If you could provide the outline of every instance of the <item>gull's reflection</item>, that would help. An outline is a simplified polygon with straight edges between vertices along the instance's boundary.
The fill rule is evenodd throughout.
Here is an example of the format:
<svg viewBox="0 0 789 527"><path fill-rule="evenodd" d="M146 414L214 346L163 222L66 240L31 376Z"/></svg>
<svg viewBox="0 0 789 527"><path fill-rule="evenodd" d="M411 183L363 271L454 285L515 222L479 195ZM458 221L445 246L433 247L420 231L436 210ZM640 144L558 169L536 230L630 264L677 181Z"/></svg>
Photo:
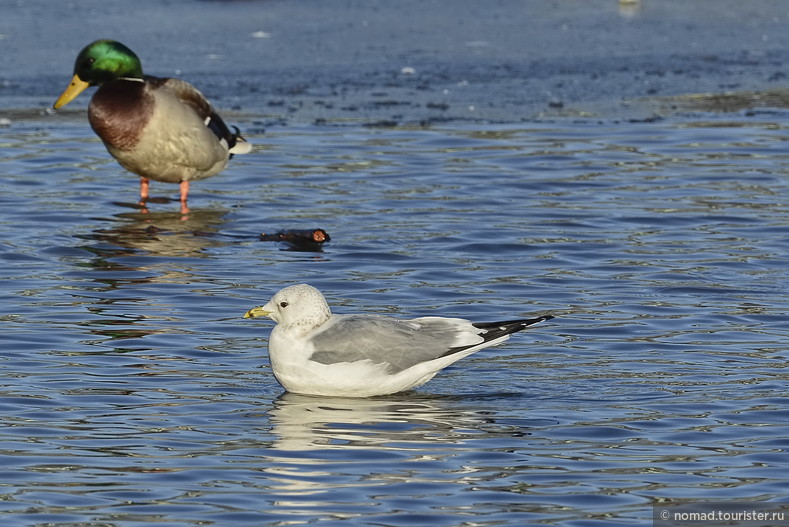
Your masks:
<svg viewBox="0 0 789 527"><path fill-rule="evenodd" d="M477 430L481 424L490 421L485 412L458 408L455 399L450 397L426 396L410 393L382 398L324 398L285 393L275 400L269 416L276 439L272 448L291 451L323 449L390 448L395 444L412 443L432 443L446 441L461 442L464 431Z"/></svg>
<svg viewBox="0 0 789 527"><path fill-rule="evenodd" d="M390 473L387 464L395 462L401 469L403 464L442 460L456 451L457 445L479 434L469 430L478 430L487 419L483 414L452 408L452 399L412 394L365 399L343 398L322 398L285 393L275 400L268 416L274 439L267 453L269 465L266 471L282 496L279 503L286 504L285 495L298 495L301 507L313 496L316 501L310 504L319 507L328 485L338 485L338 464L342 466L341 473L352 481L362 478L367 485L371 484L372 472L381 483L400 476Z"/></svg>

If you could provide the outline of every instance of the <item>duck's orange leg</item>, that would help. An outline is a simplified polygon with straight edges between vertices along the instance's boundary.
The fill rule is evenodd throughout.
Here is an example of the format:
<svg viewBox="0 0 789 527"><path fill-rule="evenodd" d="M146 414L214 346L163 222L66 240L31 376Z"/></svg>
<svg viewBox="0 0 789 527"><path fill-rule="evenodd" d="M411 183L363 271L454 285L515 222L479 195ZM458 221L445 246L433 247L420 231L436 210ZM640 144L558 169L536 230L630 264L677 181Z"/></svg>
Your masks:
<svg viewBox="0 0 789 527"><path fill-rule="evenodd" d="M180 192L181 214L189 214L189 209L187 205L188 194L190 186L189 181L182 181L180 184Z"/></svg>
<svg viewBox="0 0 789 527"><path fill-rule="evenodd" d="M147 200L149 196L149 179L141 176L140 181L140 201L143 205Z"/></svg>

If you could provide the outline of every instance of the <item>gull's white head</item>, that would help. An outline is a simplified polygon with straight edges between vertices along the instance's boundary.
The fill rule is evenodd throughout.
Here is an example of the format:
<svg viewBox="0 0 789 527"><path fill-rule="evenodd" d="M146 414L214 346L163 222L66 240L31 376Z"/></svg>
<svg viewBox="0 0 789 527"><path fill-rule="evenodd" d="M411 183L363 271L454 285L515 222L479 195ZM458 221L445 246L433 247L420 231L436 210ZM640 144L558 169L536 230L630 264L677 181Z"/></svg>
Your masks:
<svg viewBox="0 0 789 527"><path fill-rule="evenodd" d="M308 284L297 284L280 290L264 306L252 308L243 316L247 318L267 316L279 324L286 326L303 326L308 330L327 322L331 316L330 308L321 292Z"/></svg>

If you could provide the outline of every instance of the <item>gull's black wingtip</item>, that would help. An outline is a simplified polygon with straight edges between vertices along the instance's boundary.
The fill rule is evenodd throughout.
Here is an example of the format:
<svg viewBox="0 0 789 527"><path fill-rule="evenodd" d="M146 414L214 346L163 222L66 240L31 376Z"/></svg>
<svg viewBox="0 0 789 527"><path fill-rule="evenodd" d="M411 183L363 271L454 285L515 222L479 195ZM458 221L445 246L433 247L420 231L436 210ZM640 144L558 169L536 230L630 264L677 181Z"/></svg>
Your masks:
<svg viewBox="0 0 789 527"><path fill-rule="evenodd" d="M538 317L527 319L521 319L495 322L479 323L472 322L472 326L480 330L479 335L483 338L483 342L486 343L517 332L522 331L535 324L555 318L553 315L544 315ZM451 348L441 357L450 355L480 345L478 344Z"/></svg>
<svg viewBox="0 0 789 527"><path fill-rule="evenodd" d="M537 317L536 319L532 319L537 321L533 323L536 323L541 322L549 320L556 318L554 315L543 315L545 316Z"/></svg>
<svg viewBox="0 0 789 527"><path fill-rule="evenodd" d="M553 315L544 315L538 317L527 319L521 319L483 323L472 323L473 326L484 331L483 337L486 342L497 338L524 330L532 325L555 318Z"/></svg>
<svg viewBox="0 0 789 527"><path fill-rule="evenodd" d="M472 323L473 326L479 329L487 330L498 329L500 330L511 329L510 333L522 330L529 326L555 318L555 315L544 315L538 317L527 319L519 319L503 321L479 323Z"/></svg>

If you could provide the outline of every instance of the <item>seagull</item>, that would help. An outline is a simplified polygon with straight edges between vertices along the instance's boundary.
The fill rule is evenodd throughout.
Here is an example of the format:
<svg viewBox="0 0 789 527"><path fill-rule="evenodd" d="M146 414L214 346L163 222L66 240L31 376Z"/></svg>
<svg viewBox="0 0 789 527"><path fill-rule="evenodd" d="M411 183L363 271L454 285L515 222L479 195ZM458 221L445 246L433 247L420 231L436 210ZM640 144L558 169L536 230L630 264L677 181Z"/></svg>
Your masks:
<svg viewBox="0 0 789 527"><path fill-rule="evenodd" d="M463 319L432 316L404 319L372 314L333 314L322 293L309 284L299 284L280 289L267 304L248 310L243 318L268 317L277 323L269 338L269 355L275 379L289 392L318 396L367 397L396 393L420 386L431 379L442 369L479 350L500 344L509 338L510 334L521 331L532 325L554 318L551 314L534 318L485 323L478 323Z"/></svg>

